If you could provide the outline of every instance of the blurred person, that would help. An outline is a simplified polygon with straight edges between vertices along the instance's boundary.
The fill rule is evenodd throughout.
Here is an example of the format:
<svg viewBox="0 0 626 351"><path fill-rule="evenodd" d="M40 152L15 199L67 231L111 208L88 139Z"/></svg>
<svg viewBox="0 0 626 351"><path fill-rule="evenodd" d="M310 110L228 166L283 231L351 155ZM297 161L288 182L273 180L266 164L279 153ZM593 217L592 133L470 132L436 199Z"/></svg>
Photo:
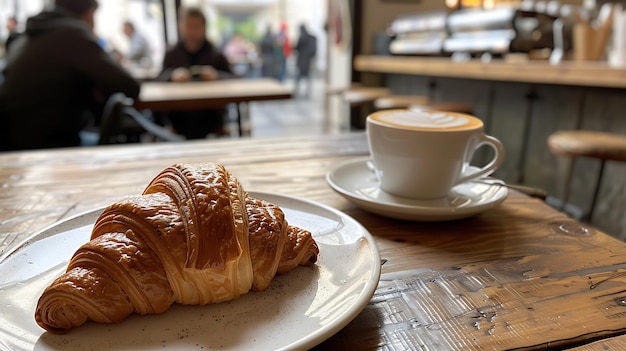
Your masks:
<svg viewBox="0 0 626 351"><path fill-rule="evenodd" d="M291 44L289 38L287 31L287 26L285 23L281 23L279 32L277 36L277 44L276 48L278 64L278 80L282 82L285 78L287 74L287 59L291 56L292 50Z"/></svg>
<svg viewBox="0 0 626 351"><path fill-rule="evenodd" d="M206 38L207 21L202 11L196 8L189 8L182 11L179 20L180 42L166 52L163 62L163 69L157 80L183 83L193 81L211 81L230 78L234 77L228 59ZM222 109L212 110L184 112L180 111L170 112L168 116L173 128L188 139L199 139L206 138L208 134L227 135L228 131L224 128L225 122L225 111Z"/></svg>
<svg viewBox="0 0 626 351"><path fill-rule="evenodd" d="M263 77L277 78L278 74L277 64L276 49L276 38L272 32L271 26L268 26L265 33L260 42L259 45L261 53L262 65L261 72Z"/></svg>
<svg viewBox="0 0 626 351"><path fill-rule="evenodd" d="M306 91L305 96L310 96L311 90L311 77L310 79L311 64L317 50L317 41L316 37L309 33L304 24L300 24L300 35L295 47L296 55L296 65L297 71L296 75L294 92L297 94L299 89L299 84L302 78L306 80Z"/></svg>
<svg viewBox="0 0 626 351"><path fill-rule="evenodd" d="M129 21L125 21L123 25L123 33L129 38L130 42L130 46L128 51L123 58L133 63L141 65L146 66L151 64L150 49L149 43L143 35L137 31L133 23Z"/></svg>
<svg viewBox="0 0 626 351"><path fill-rule="evenodd" d="M224 54L228 60L234 73L239 76L246 76L250 70L252 58L255 56L255 51L252 44L246 40L244 36L236 32L227 43L224 48Z"/></svg>
<svg viewBox="0 0 626 351"><path fill-rule="evenodd" d="M13 42L18 37L20 33L17 31L18 23L17 19L14 17L9 17L6 23L6 27L8 32L8 36L5 43L5 51L8 52L9 48L9 47Z"/></svg>
<svg viewBox="0 0 626 351"><path fill-rule="evenodd" d="M236 32L228 42L224 48L224 53L228 60L232 63L242 62L247 60L250 50L250 46L242 35Z"/></svg>
<svg viewBox="0 0 626 351"><path fill-rule="evenodd" d="M138 97L140 86L132 77L99 46L93 32L94 14L99 4L94 0L55 0L54 7L28 19L25 32L12 43L12 49L8 54L4 73L5 81L0 87L0 149L9 150L79 146L80 142L79 132L86 125L88 112L93 105L97 95L106 96L116 92L121 92L132 98Z"/></svg>

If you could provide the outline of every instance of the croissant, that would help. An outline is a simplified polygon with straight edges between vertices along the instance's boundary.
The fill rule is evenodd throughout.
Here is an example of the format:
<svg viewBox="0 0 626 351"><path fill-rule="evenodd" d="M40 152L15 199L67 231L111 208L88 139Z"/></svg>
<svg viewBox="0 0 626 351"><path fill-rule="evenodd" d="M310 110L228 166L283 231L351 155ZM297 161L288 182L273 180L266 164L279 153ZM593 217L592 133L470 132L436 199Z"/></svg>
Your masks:
<svg viewBox="0 0 626 351"><path fill-rule="evenodd" d="M153 179L141 196L132 197L113 204L106 208L96 221L89 241L79 248L72 257L65 273L51 283L43 292L38 302L35 313L36 323L49 332L61 335L89 320L105 323L118 323L132 313L145 314L157 314L166 311L174 302L189 305L204 305L234 299L252 290L259 291L266 289L276 273L285 273L301 265L313 265L316 261L319 250L309 231L289 226L281 209L272 203L250 197L236 178L221 165L213 163L196 165L178 164L166 169Z"/></svg>

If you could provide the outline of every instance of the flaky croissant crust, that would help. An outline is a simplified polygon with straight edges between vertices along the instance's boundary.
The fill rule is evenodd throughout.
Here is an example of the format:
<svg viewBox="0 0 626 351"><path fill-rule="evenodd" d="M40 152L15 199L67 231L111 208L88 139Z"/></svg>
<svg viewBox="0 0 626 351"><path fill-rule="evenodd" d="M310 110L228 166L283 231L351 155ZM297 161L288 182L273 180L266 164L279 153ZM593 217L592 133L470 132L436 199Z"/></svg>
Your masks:
<svg viewBox="0 0 626 351"><path fill-rule="evenodd" d="M178 164L166 169L153 179L142 195L120 201L106 208L95 223L90 240L76 251L69 263L66 272L45 289L39 300L35 313L36 322L49 332L61 334L90 320L106 323L119 322L132 313L153 314L165 312L174 302L191 305L201 305L231 300L251 290L265 290L276 273L285 273L300 265L311 265L316 262L319 250L309 231L288 225L283 212L278 206L249 196L236 178L219 163Z"/></svg>

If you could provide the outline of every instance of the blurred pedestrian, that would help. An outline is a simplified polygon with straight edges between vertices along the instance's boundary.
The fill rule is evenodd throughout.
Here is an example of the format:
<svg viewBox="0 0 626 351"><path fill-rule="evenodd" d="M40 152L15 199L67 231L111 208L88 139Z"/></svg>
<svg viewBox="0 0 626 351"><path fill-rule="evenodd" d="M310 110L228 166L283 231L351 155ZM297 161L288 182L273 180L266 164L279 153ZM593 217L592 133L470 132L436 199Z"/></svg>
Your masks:
<svg viewBox="0 0 626 351"><path fill-rule="evenodd" d="M304 24L300 25L300 35L295 47L296 55L296 67L297 71L296 75L294 93L298 95L299 85L302 79L306 80L306 91L305 96L309 97L311 92L311 81L310 74L312 61L315 56L317 49L317 41L316 37L309 33Z"/></svg>
<svg viewBox="0 0 626 351"><path fill-rule="evenodd" d="M163 63L163 70L159 76L158 80L184 83L192 81L210 81L234 77L228 60L206 37L207 20L202 11L196 8L187 8L181 12L179 22L180 42L166 52ZM225 128L225 109L215 109L211 110L186 112L180 111L168 113L169 120L176 131L189 139L197 139L206 138L208 134L225 135L229 133Z"/></svg>
<svg viewBox="0 0 626 351"><path fill-rule="evenodd" d="M277 66L276 47L276 38L272 32L271 26L268 25L259 45L261 53L262 63L262 67L261 69L263 77L277 78L278 72Z"/></svg>
<svg viewBox="0 0 626 351"><path fill-rule="evenodd" d="M224 48L224 53L232 67L234 73L239 76L246 76L251 71L252 61L255 56L254 46L242 35L236 32L227 43Z"/></svg>
<svg viewBox="0 0 626 351"><path fill-rule="evenodd" d="M85 126L89 112L93 106L97 95L107 96L116 92L121 92L132 98L138 97L140 86L132 77L99 46L93 33L94 15L98 5L95 0L55 0L55 7L28 19L25 32L14 41L7 57L7 62L4 72L5 81L0 87L0 149L9 150L76 146L80 144L79 132Z"/></svg>
<svg viewBox="0 0 626 351"><path fill-rule="evenodd" d="M224 48L224 53L227 58L231 64L249 60L247 59L250 52L250 46L244 37L240 34L236 32L228 42Z"/></svg>
<svg viewBox="0 0 626 351"><path fill-rule="evenodd" d="M287 26L285 23L281 23L279 32L277 36L277 44L275 48L278 64L278 74L277 79L282 82L285 78L287 74L287 59L291 56L292 50L291 43L287 31Z"/></svg>

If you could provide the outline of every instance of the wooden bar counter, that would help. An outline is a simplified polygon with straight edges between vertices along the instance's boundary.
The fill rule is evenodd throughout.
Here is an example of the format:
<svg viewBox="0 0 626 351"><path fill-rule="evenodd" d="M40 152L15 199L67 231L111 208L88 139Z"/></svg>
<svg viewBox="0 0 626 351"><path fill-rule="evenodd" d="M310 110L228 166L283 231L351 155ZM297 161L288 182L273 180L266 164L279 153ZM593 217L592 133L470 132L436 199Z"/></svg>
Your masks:
<svg viewBox="0 0 626 351"><path fill-rule="evenodd" d="M626 69L609 67L606 62L582 62L566 61L556 65L552 65L545 61L509 62L502 60L494 60L485 63L478 59L456 62L448 58L435 58L396 56L373 56L364 55L355 57L354 66L358 71L369 72L418 75L514 82L614 88L626 88Z"/></svg>
<svg viewBox="0 0 626 351"><path fill-rule="evenodd" d="M316 201L343 211L361 223L374 237L384 263L378 289L365 309L346 327L314 349L320 350L492 350L561 349L575 347L585 351L625 345L623 334L626 326L626 245L594 228L571 219L541 202L511 190L503 204L471 218L451 222L425 223L394 220L364 211L331 190L325 179L326 172L338 163L369 154L364 133L289 138L232 140L4 153L0 155L0 255L36 231L73 215L106 205L125 196L137 194L161 169L178 162L220 162L239 178L248 191L269 191ZM216 345L199 345L212 350ZM0 350L3 343L0 329ZM0 300L0 314L4 305Z"/></svg>

